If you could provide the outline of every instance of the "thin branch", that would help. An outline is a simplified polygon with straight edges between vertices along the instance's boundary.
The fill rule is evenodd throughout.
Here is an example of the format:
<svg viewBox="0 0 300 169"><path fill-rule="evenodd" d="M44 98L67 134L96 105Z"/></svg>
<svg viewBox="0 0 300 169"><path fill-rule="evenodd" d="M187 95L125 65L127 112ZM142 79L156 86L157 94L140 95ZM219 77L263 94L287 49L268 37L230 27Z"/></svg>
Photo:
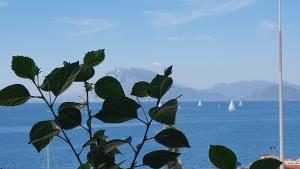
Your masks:
<svg viewBox="0 0 300 169"><path fill-rule="evenodd" d="M149 121L145 111L138 97L136 97L136 98L138 102L141 107L142 110L148 124Z"/></svg>
<svg viewBox="0 0 300 169"><path fill-rule="evenodd" d="M56 136L58 137L64 141L67 142L67 140L61 136L59 135Z"/></svg>
<svg viewBox="0 0 300 169"><path fill-rule="evenodd" d="M77 159L81 167L83 164L78 153L76 151L74 147L66 133L61 127L59 127L63 134L63 136L66 138L64 138L67 144L69 145ZM37 84L33 81L34 84L41 95L42 98L47 105L51 111L51 112L55 119L56 117L57 119L57 116L54 111L53 109L53 105L51 105L45 97L40 88ZM60 126L59 124L58 126Z"/></svg>
<svg viewBox="0 0 300 169"><path fill-rule="evenodd" d="M131 143L128 143L134 152L136 153L136 150Z"/></svg>
<svg viewBox="0 0 300 169"><path fill-rule="evenodd" d="M145 124L146 126L148 123L138 117L136 119Z"/></svg>
<svg viewBox="0 0 300 169"><path fill-rule="evenodd" d="M40 96L30 96L30 98L37 98L42 99L42 97Z"/></svg>
<svg viewBox="0 0 300 169"><path fill-rule="evenodd" d="M151 138L147 138L146 141L156 138L154 137L149 137Z"/></svg>
<svg viewBox="0 0 300 169"><path fill-rule="evenodd" d="M153 117L152 116L149 122L150 123L147 123L145 132L141 143L140 146L135 153L134 157L132 161L129 169L133 169L137 166L134 165L136 165L136 161L140 152L144 145L147 140L147 137L151 124L159 109L158 108L161 98L160 97L157 101L154 114Z"/></svg>
<svg viewBox="0 0 300 169"><path fill-rule="evenodd" d="M141 165L137 165L133 167L135 168L142 167L146 165L142 164Z"/></svg>
<svg viewBox="0 0 300 169"><path fill-rule="evenodd" d="M80 127L81 127L88 132L89 132L89 129L84 126L81 124Z"/></svg>
<svg viewBox="0 0 300 169"><path fill-rule="evenodd" d="M92 126L91 124L92 118L89 102L89 89L88 82L84 82L84 84L86 95L86 103L88 115L87 125L88 129L88 131L90 139L94 138L93 137Z"/></svg>
<svg viewBox="0 0 300 169"><path fill-rule="evenodd" d="M78 154L79 155L82 153L85 147L82 147L82 148Z"/></svg>

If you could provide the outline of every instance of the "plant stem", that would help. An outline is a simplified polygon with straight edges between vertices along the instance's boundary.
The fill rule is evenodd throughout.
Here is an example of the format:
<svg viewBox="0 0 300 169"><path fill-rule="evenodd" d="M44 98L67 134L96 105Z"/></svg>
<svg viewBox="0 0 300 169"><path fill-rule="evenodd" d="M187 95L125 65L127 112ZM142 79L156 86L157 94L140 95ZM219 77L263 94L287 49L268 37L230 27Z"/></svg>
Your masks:
<svg viewBox="0 0 300 169"><path fill-rule="evenodd" d="M139 148L136 151L134 156L133 161L132 161L129 169L134 169L135 166L136 168L136 161L139 154L142 148L147 140L147 136L152 122L154 118L157 113L158 109L158 106L160 102L160 98L159 98L156 104L155 111L155 112L153 116L148 123L147 123L145 132L141 143Z"/></svg>
<svg viewBox="0 0 300 169"><path fill-rule="evenodd" d="M141 107L142 110L148 124L149 121L145 111L142 105L141 104L141 103L138 97L136 97L136 98L138 102Z"/></svg>
<svg viewBox="0 0 300 169"><path fill-rule="evenodd" d="M66 133L61 127L59 127L63 134L65 138L63 140L70 146L78 161L81 167L83 165L82 160L81 162L80 156L76 151L74 147ZM51 111L51 112L55 119L56 117L57 119L57 116L54 111L53 108L53 106L54 102L50 103L48 101L45 97L41 90L39 86L34 82L34 84L38 90L41 95L42 98L47 105Z"/></svg>
<svg viewBox="0 0 300 169"><path fill-rule="evenodd" d="M84 85L86 93L86 101L88 116L87 124L89 136L91 141L92 137L93 139L92 129L91 122L92 118L89 102L89 93L88 82L84 82Z"/></svg>

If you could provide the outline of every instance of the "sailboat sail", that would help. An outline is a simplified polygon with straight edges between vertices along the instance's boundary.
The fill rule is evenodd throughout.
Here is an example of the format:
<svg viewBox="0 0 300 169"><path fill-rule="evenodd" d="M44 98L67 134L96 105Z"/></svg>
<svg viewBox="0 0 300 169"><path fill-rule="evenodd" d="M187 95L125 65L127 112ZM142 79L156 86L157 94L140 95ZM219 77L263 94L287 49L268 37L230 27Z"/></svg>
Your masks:
<svg viewBox="0 0 300 169"><path fill-rule="evenodd" d="M241 107L243 106L243 102L241 100L239 103L240 108Z"/></svg>
<svg viewBox="0 0 300 169"><path fill-rule="evenodd" d="M202 104L201 100L199 100L198 105L200 108L202 105Z"/></svg>
<svg viewBox="0 0 300 169"><path fill-rule="evenodd" d="M235 103L231 100L230 104L228 108L228 112L229 110L231 112L236 110L234 104Z"/></svg>

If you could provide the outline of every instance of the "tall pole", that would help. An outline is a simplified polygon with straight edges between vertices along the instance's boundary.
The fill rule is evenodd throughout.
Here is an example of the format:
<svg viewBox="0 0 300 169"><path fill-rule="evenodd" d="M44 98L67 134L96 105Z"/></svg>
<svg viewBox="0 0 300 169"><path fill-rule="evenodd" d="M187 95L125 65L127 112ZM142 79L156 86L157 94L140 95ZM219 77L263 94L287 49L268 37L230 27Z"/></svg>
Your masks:
<svg viewBox="0 0 300 169"><path fill-rule="evenodd" d="M279 129L280 151L280 161L282 161L283 163L284 164L284 120L283 121L284 116L283 111L283 84L282 65L282 35L281 16L281 0L279 0L279 5L278 3L279 8L278 25L278 43L278 53L279 79ZM284 169L284 165L283 166L282 164L280 167L280 169Z"/></svg>

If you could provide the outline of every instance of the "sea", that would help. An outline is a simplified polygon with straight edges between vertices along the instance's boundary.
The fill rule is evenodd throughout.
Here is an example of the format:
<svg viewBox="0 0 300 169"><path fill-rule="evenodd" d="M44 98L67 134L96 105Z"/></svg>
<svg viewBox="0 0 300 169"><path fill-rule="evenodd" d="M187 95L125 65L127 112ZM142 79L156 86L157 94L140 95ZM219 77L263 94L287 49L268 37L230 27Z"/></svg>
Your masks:
<svg viewBox="0 0 300 169"><path fill-rule="evenodd" d="M189 141L191 148L184 148L180 149L181 155L181 160L185 169L213 169L214 167L209 160L208 153L210 145L223 145L233 150L242 166L248 166L254 161L258 159L260 155L264 154L279 155L279 135L278 102L274 101L244 101L242 107L238 107L238 101L234 102L237 110L234 112L228 112L229 101L225 102L208 102L202 101L202 107L198 107L196 102L180 102L180 108L177 114L175 126L185 133ZM49 147L49 151L43 150L39 153L29 143L29 133L33 124L39 121L53 119L45 105L41 103L29 103L24 105L15 107L0 107L0 169L42 169L47 168L47 153L49 153L49 163L51 169L76 169L78 164L69 147L62 141L58 138L54 138ZM285 136L284 134L285 156L288 158L300 158L300 101L286 101L284 104L284 110ZM134 145L140 143L145 129L144 124L136 120L132 120L128 122L119 124L105 124L98 120L93 120L93 131L104 129L109 137L108 139L115 139L117 138L124 139L132 135ZM86 132L80 128L67 131L78 152L86 140L88 136ZM129 163L132 158L133 152L126 144L120 147L122 154L118 155L116 160L120 162L125 160L122 166L125 168ZM154 140L149 140L145 145L137 164L141 164L143 155L148 152L165 148L157 144ZM160 123L154 123L149 133L149 137L153 136L164 128ZM92 108L93 112L98 112L101 108L101 103L93 103ZM148 102L142 103L146 110L152 107L154 103ZM86 157L87 149L82 154L83 161L86 161ZM86 111L82 109L82 116L87 117ZM138 116L143 117L142 111Z"/></svg>

